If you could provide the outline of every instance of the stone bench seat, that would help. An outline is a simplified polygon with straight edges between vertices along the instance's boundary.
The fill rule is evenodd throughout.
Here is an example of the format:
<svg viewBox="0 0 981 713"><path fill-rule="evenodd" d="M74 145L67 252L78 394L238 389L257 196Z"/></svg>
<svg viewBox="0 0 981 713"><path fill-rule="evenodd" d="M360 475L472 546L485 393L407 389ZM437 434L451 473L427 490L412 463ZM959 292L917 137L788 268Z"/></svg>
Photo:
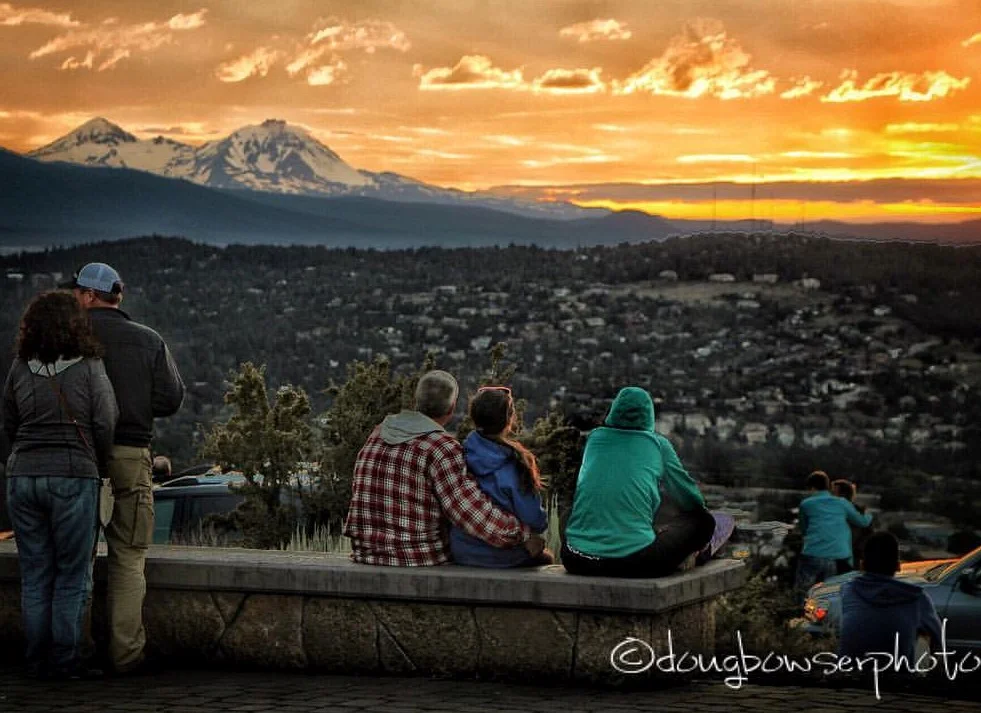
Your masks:
<svg viewBox="0 0 981 713"><path fill-rule="evenodd" d="M720 559L686 573L659 579L623 579L582 577L568 574L560 565L516 570L498 570L456 566L401 568L354 564L346 556L233 549L151 546L146 567L148 591L144 611L150 649L163 657L183 661L280 669L306 669L338 672L504 676L546 673L579 679L605 679L611 673L610 650L628 635L654 642L672 629L677 645L710 652L714 638L714 602L718 596L740 587L746 575L742 562ZM0 639L19 639L19 578L16 550L12 543L0 543ZM105 557L96 563L96 586L105 579ZM97 631L104 616L98 594L94 618Z"/></svg>

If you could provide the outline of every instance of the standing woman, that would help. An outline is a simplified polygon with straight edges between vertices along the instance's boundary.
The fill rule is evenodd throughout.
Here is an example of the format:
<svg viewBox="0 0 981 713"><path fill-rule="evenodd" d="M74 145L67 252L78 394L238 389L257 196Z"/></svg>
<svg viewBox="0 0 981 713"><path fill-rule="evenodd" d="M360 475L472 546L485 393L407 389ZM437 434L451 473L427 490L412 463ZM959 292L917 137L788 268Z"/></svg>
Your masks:
<svg viewBox="0 0 981 713"><path fill-rule="evenodd" d="M33 299L22 317L14 360L4 386L2 411L4 428L13 446L6 466L8 506L17 544L22 583L22 611L26 641L26 664L28 676L77 677L83 672L80 656L83 618L92 583L92 563L98 524L99 477L106 474L118 408L86 316L70 292L48 292Z"/></svg>

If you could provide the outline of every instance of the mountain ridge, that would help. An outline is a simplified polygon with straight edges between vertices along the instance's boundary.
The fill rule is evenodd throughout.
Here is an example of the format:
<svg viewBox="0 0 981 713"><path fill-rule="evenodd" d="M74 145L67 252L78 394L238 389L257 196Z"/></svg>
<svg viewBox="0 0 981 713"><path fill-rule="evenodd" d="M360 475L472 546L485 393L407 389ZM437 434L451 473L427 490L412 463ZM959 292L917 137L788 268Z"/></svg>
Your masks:
<svg viewBox="0 0 981 713"><path fill-rule="evenodd" d="M652 216L640 224L618 228L619 218L612 214L603 219L563 220L524 216L477 205L449 205L389 201L359 196L329 198L210 188L184 180L176 180L133 169L42 162L0 149L0 226L0 243L7 248L31 248L155 234L179 235L210 244L319 244L337 247L411 248L438 245L466 247L518 244L560 248L628 241L633 242L662 239L674 230L672 224Z"/></svg>
<svg viewBox="0 0 981 713"><path fill-rule="evenodd" d="M477 205L529 216L571 219L602 216L611 212L604 209L586 209L567 203L538 202L481 192L472 193L433 185L389 171L375 172L355 168L304 128L278 119L268 119L259 124L241 127L227 136L196 147L159 136L149 139L140 139L103 117L96 117L52 142L29 152L24 156L47 162L61 161L80 165L135 169L174 179L183 179L214 188L245 189L274 193L331 197L353 195L398 201Z"/></svg>

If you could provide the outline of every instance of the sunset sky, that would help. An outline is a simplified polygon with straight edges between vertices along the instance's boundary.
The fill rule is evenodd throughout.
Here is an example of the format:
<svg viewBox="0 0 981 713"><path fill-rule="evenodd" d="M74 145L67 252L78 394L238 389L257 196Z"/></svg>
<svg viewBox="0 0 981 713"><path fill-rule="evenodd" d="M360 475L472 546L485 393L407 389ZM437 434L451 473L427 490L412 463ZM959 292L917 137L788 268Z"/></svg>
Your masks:
<svg viewBox="0 0 981 713"><path fill-rule="evenodd" d="M570 0L256 1L255 0L0 2L0 145L21 152L43 145L96 115L105 117L140 137L162 135L196 145L223 136L236 128L274 117L304 126L356 168L395 171L428 182L467 189L499 187L531 197L560 197L588 205L639 208L674 218L749 217L794 221L830 217L848 220L962 220L981 216L981 0Z"/></svg>

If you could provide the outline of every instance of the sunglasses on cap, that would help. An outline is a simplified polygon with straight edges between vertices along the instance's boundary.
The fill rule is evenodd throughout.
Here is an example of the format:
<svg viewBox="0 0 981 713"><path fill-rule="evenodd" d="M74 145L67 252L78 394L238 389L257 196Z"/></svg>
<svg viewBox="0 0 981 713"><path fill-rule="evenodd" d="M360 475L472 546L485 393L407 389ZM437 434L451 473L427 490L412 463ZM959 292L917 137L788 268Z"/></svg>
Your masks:
<svg viewBox="0 0 981 713"><path fill-rule="evenodd" d="M487 391L500 391L506 393L508 396L512 396L512 392L510 388L506 386L483 386L477 389L477 394Z"/></svg>

